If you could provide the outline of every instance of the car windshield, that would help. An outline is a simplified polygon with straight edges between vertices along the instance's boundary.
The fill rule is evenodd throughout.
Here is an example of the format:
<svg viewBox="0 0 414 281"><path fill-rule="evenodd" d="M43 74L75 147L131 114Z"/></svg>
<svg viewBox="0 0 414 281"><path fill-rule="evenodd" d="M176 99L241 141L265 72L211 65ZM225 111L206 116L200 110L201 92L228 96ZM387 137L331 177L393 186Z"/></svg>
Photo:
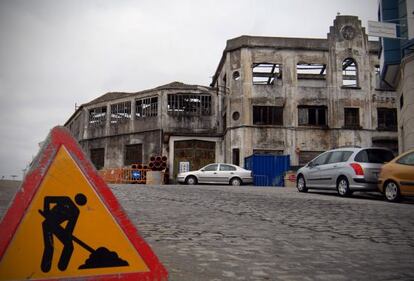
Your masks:
<svg viewBox="0 0 414 281"><path fill-rule="evenodd" d="M357 154L355 158L355 161L363 163L374 163L383 164L383 163L391 161L394 157L393 153L391 151L383 149L364 149Z"/></svg>

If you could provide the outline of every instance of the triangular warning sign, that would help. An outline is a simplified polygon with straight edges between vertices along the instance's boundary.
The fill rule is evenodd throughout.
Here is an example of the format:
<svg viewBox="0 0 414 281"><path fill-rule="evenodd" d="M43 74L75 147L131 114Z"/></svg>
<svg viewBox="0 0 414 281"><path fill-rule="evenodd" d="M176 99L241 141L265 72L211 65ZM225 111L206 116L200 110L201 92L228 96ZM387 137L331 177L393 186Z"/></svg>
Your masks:
<svg viewBox="0 0 414 281"><path fill-rule="evenodd" d="M167 280L167 272L147 244L138 234L132 223L127 217L115 197L105 183L99 176L76 142L65 128L56 127L51 132L45 144L33 163L29 172L0 225L0 280L55 279L123 280Z"/></svg>

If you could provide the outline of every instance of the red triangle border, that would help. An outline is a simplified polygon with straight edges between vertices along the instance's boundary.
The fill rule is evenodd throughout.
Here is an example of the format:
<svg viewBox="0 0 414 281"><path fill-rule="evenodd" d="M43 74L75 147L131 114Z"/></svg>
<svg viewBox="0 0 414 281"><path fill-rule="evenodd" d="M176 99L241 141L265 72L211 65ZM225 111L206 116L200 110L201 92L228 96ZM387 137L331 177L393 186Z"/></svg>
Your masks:
<svg viewBox="0 0 414 281"><path fill-rule="evenodd" d="M86 276L71 278L61 278L67 280L83 280L88 281L97 280L102 281L129 280L148 281L152 280L163 281L168 280L168 273L148 244L139 235L137 230L108 186L98 174L94 166L86 156L76 141L65 127L57 126L52 129L39 153L33 161L31 168L24 179L22 184L18 190L0 224L0 261L3 256L30 204L48 170L60 147L64 145L102 201L117 222L141 257L149 268L149 272L143 272L125 273L95 276ZM48 281L60 279L53 279L47 278Z"/></svg>

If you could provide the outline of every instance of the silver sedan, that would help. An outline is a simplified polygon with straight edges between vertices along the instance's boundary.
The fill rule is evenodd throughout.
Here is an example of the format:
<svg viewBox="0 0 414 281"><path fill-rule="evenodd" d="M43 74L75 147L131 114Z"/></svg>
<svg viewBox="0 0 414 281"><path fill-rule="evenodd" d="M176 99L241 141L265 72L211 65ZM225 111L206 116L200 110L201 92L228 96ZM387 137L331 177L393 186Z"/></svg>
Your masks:
<svg viewBox="0 0 414 281"><path fill-rule="evenodd" d="M204 167L199 170L180 173L177 176L177 181L180 183L185 183L191 185L199 183L227 184L238 186L238 185L252 183L252 172L235 165L222 163L213 163L215 164L210 164Z"/></svg>

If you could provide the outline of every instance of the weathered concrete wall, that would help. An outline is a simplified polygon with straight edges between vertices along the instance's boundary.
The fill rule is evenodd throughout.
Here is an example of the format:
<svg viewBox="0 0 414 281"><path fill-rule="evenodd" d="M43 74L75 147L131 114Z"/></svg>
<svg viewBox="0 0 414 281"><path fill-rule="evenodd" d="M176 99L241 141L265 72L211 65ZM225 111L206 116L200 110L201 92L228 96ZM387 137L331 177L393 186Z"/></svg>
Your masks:
<svg viewBox="0 0 414 281"><path fill-rule="evenodd" d="M409 55L411 56L406 56L403 61L401 65L401 76L398 91L398 119L400 125L398 129L399 145L399 149L400 153L401 153L414 148L414 54ZM404 101L402 106L401 101Z"/></svg>
<svg viewBox="0 0 414 281"><path fill-rule="evenodd" d="M298 164L299 160L297 151L324 151L335 147L352 145L371 146L373 138L396 142L396 132L377 132L377 107L395 108L395 93L375 90L377 86L375 66L379 64L376 51L368 40L365 31L357 17L338 16L330 30L327 40L300 39L260 37L240 37L229 41L221 68L217 71L216 85L220 88L228 87L224 102L227 120L227 129L225 133L225 161L232 162L232 148L240 148L241 159L252 154L254 150L283 150L285 154L290 154L292 164ZM252 108L255 105L283 107L283 126L269 125L265 126L253 125ZM252 65L255 63L281 64L282 78L271 85L253 85ZM298 106L325 106L327 110L326 115L327 121L325 126L298 126ZM299 79L297 73L297 64L313 64L326 65L325 78L311 79ZM342 64L347 57L354 59L357 66L357 86L344 88ZM344 111L345 107L359 108L359 127L354 129L344 128ZM374 102L375 97L389 95L389 99ZM237 121L232 118L235 111L241 115ZM238 80L233 79L235 70L241 75ZM223 81L225 76L227 80L226 86Z"/></svg>
<svg viewBox="0 0 414 281"><path fill-rule="evenodd" d="M105 161L104 168L122 167L126 165L124 163L126 152L125 150L127 145L136 144L142 144L143 158L143 163L149 163L149 158L153 155L159 155L161 152L161 131L157 130L143 133L134 133L111 137L106 137L95 139L84 140L80 142L85 152L90 157L90 149L105 148Z"/></svg>

